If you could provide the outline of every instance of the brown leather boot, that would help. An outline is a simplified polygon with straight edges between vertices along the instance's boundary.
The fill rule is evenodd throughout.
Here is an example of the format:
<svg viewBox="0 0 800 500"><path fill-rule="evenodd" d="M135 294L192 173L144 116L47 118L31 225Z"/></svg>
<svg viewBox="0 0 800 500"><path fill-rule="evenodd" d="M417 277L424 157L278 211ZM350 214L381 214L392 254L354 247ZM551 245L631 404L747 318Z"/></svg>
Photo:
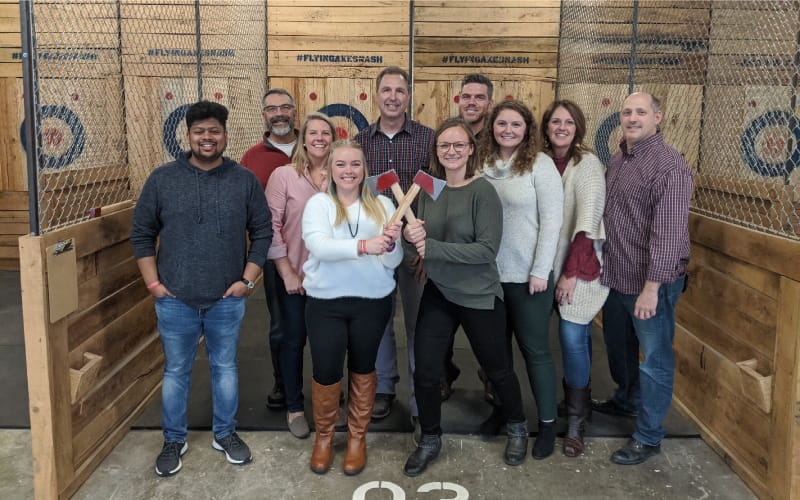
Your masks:
<svg viewBox="0 0 800 500"><path fill-rule="evenodd" d="M337 419L339 408L339 397L341 389L341 381L334 384L325 386L318 384L312 377L312 396L313 414L316 434L313 451L310 460L310 469L317 474L325 474L330 467L332 459L332 444L335 431L334 427Z"/></svg>
<svg viewBox="0 0 800 500"><path fill-rule="evenodd" d="M374 371L368 374L363 375L350 372L348 415L348 443L344 463L344 473L349 476L359 474L366 465L366 436L368 425L371 420L377 381L376 373Z"/></svg>
<svg viewBox="0 0 800 500"><path fill-rule="evenodd" d="M583 388L576 388L568 386L564 382L565 395L568 423L567 431L563 439L562 447L564 455L568 457L576 457L582 454L584 450L584 437L586 422L591 410L591 386L589 385Z"/></svg>

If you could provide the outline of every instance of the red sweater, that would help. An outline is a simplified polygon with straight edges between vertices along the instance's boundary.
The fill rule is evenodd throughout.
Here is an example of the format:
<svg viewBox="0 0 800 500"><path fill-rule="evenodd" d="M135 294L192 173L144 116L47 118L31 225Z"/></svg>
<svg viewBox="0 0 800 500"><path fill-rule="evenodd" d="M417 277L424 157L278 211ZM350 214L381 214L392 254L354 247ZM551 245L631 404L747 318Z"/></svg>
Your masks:
<svg viewBox="0 0 800 500"><path fill-rule="evenodd" d="M262 186L262 190L266 188L266 185L270 176L275 169L281 166L289 164L292 160L285 153L268 142L269 133L264 133L264 140L248 149L241 158L240 164L254 172L258 178Z"/></svg>

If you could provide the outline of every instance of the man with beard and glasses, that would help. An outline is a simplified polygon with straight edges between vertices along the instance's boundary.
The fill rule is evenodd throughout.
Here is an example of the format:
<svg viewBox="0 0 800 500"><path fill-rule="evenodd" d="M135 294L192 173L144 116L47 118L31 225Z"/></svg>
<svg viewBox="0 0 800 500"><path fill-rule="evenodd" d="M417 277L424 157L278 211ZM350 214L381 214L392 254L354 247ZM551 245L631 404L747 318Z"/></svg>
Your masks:
<svg viewBox="0 0 800 500"><path fill-rule="evenodd" d="M272 172L279 167L290 163L296 147L298 132L295 128L296 110L294 98L286 89L274 88L267 91L262 101L262 114L266 129L262 141L250 148L242 157L241 164L255 173L264 189ZM264 285L267 304L270 316L269 342L274 378L273 388L267 398L266 407L275 410L282 410L286 408L286 400L283 379L279 362L280 347L283 335L280 324L277 289L277 272L273 260L267 260L264 270Z"/></svg>
<svg viewBox="0 0 800 500"><path fill-rule="evenodd" d="M156 461L155 472L160 476L172 476L181 469L181 457L187 450L187 409L192 370L200 337L204 336L209 363L213 409L213 448L224 453L228 462L241 466L251 461L250 449L237 435L235 415L238 409L238 375L237 356L240 328L245 313L246 299L265 263L272 236L271 214L256 176L229 158L222 156L227 144L227 108L217 103L201 101L192 105L186 112L187 140L191 150L155 169L144 185L135 208L130 239L146 288L155 299L155 308L165 360L162 389L162 422L164 445Z"/></svg>

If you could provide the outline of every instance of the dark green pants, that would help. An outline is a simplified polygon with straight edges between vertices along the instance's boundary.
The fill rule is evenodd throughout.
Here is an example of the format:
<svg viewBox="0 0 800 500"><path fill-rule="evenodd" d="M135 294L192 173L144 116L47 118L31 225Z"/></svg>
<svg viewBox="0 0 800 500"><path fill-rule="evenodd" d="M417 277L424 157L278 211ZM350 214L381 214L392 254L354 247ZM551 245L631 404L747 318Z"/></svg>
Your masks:
<svg viewBox="0 0 800 500"><path fill-rule="evenodd" d="M507 314L507 325L506 338L507 348L511 354L512 345L511 340L514 335L525 360L529 380L537 407L539 420L550 420L556 418L556 378L554 364L549 342L549 326L553 303L555 289L552 273L550 273L547 290L530 295L528 283L502 283ZM514 359L510 354L509 359Z"/></svg>

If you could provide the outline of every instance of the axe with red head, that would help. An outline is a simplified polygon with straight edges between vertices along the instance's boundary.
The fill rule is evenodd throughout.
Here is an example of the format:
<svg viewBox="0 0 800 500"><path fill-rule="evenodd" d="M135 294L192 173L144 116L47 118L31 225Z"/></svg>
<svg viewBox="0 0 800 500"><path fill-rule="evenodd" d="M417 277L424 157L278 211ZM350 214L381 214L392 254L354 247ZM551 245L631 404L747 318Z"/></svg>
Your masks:
<svg viewBox="0 0 800 500"><path fill-rule="evenodd" d="M446 185L446 181L434 177L422 171L418 171L414 178L412 186L399 203L397 210L389 221L390 224L399 221L419 193L422 188L434 200L436 200Z"/></svg>
<svg viewBox="0 0 800 500"><path fill-rule="evenodd" d="M392 169L382 174L368 177L366 181L372 192L376 196L387 188L391 189L394 196L398 203L405 197L399 182L399 178L395 170ZM416 221L416 218L410 208L405 214L407 220L412 223Z"/></svg>

